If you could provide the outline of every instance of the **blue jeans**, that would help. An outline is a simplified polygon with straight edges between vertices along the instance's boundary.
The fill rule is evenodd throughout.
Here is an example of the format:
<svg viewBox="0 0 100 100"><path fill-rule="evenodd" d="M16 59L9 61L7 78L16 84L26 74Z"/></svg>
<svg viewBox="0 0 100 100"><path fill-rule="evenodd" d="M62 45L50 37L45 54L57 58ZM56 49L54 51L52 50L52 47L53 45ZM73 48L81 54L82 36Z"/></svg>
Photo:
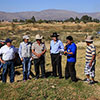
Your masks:
<svg viewBox="0 0 100 100"><path fill-rule="evenodd" d="M25 80L29 79L30 72L31 68L31 63L30 58L26 57L28 58L23 58L23 63L22 61L23 69L23 80Z"/></svg>
<svg viewBox="0 0 100 100"><path fill-rule="evenodd" d="M15 71L14 66L14 62L12 61L6 61L4 65L3 63L3 69L2 78L2 82L6 82L7 74L8 69L10 69L10 74L9 72L10 77L10 81L11 83L14 82L14 73Z"/></svg>

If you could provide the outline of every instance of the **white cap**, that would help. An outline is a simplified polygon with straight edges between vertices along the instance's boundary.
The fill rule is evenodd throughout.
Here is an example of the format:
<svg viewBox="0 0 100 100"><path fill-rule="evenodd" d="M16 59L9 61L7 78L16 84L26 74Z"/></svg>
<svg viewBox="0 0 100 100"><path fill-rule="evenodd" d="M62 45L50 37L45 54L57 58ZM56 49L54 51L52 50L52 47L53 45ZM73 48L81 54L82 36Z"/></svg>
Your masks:
<svg viewBox="0 0 100 100"><path fill-rule="evenodd" d="M23 36L23 39L29 39L29 37L30 36L27 35Z"/></svg>

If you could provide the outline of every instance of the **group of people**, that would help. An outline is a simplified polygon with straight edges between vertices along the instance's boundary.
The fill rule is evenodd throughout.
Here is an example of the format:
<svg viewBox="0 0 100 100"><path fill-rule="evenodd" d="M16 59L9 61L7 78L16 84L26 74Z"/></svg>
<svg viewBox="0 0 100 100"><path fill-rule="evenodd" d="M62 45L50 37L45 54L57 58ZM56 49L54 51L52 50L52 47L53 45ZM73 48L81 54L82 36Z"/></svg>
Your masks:
<svg viewBox="0 0 100 100"><path fill-rule="evenodd" d="M11 83L14 82L14 74L15 70L14 65L15 53L18 53L22 63L23 69L23 81L30 80L30 74L32 61L34 61L34 64L36 76L35 78L38 79L40 76L40 72L39 67L41 68L41 72L42 78L46 78L45 65L45 54L47 50L47 49L44 42L42 42L42 38L44 37L38 34L37 33L36 38L35 36L36 40L34 43L29 42L29 36L27 35L23 36L23 40L20 44L19 49L16 49L12 44L12 40L8 39L7 38L5 42L6 44L2 47L0 49L0 62L2 63L3 67L2 78L2 82L6 82L7 76L7 72L9 68L10 72L10 81ZM58 33L54 32L51 36L52 39L50 43L50 50L52 69L52 74L55 78L56 77L58 76L60 80L62 77L62 63L61 65L62 59L62 55L68 56L67 57L67 61L65 69L65 77L66 81L70 76L73 82L77 82L75 66L76 60L77 51L77 47L75 43L73 41L73 37L71 36L67 36L66 39L66 45L64 46L61 40L58 39L59 35ZM88 36L86 40L87 45L86 52L86 58L85 73L86 77L85 81L89 82L90 84L94 84L95 81L94 80L95 75L96 51L95 47L93 44L93 38L92 36ZM91 76L91 80L90 78Z"/></svg>

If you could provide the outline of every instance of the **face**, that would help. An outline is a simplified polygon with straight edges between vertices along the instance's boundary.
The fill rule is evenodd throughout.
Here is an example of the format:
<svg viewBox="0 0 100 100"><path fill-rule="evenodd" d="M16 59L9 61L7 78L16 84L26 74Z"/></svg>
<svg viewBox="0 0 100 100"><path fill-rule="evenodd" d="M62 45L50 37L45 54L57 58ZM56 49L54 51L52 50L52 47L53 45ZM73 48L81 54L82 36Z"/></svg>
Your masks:
<svg viewBox="0 0 100 100"><path fill-rule="evenodd" d="M11 42L8 42L7 45L9 48L11 46Z"/></svg>
<svg viewBox="0 0 100 100"><path fill-rule="evenodd" d="M42 40L37 40L37 44L38 42L40 45L41 41Z"/></svg>
<svg viewBox="0 0 100 100"><path fill-rule="evenodd" d="M57 39L57 37L52 37L52 38L55 42Z"/></svg>
<svg viewBox="0 0 100 100"><path fill-rule="evenodd" d="M66 42L69 44L70 44L74 41L67 40Z"/></svg>
<svg viewBox="0 0 100 100"><path fill-rule="evenodd" d="M28 43L29 40L28 39L24 39L24 42L27 43Z"/></svg>
<svg viewBox="0 0 100 100"><path fill-rule="evenodd" d="M86 43L88 46L92 43L87 42Z"/></svg>

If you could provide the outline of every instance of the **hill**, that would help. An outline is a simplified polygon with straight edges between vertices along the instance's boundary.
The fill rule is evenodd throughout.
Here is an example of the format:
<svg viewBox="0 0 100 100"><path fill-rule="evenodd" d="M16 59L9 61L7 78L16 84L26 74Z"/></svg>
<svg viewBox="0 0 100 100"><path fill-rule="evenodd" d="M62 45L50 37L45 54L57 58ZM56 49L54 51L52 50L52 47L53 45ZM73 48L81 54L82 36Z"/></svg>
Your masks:
<svg viewBox="0 0 100 100"><path fill-rule="evenodd" d="M96 18L100 19L100 12L92 13L80 13L72 11L63 10L49 9L48 10L44 10L39 12L31 11L33 12L20 12L12 13L4 12L0 12L0 20L4 20L11 21L13 19L20 19L18 20L23 19L28 19L32 17L33 16L35 16L36 20L42 19L45 20L64 20L68 18L72 17L76 18L74 17L79 17L79 18L84 15L88 15L94 18Z"/></svg>

